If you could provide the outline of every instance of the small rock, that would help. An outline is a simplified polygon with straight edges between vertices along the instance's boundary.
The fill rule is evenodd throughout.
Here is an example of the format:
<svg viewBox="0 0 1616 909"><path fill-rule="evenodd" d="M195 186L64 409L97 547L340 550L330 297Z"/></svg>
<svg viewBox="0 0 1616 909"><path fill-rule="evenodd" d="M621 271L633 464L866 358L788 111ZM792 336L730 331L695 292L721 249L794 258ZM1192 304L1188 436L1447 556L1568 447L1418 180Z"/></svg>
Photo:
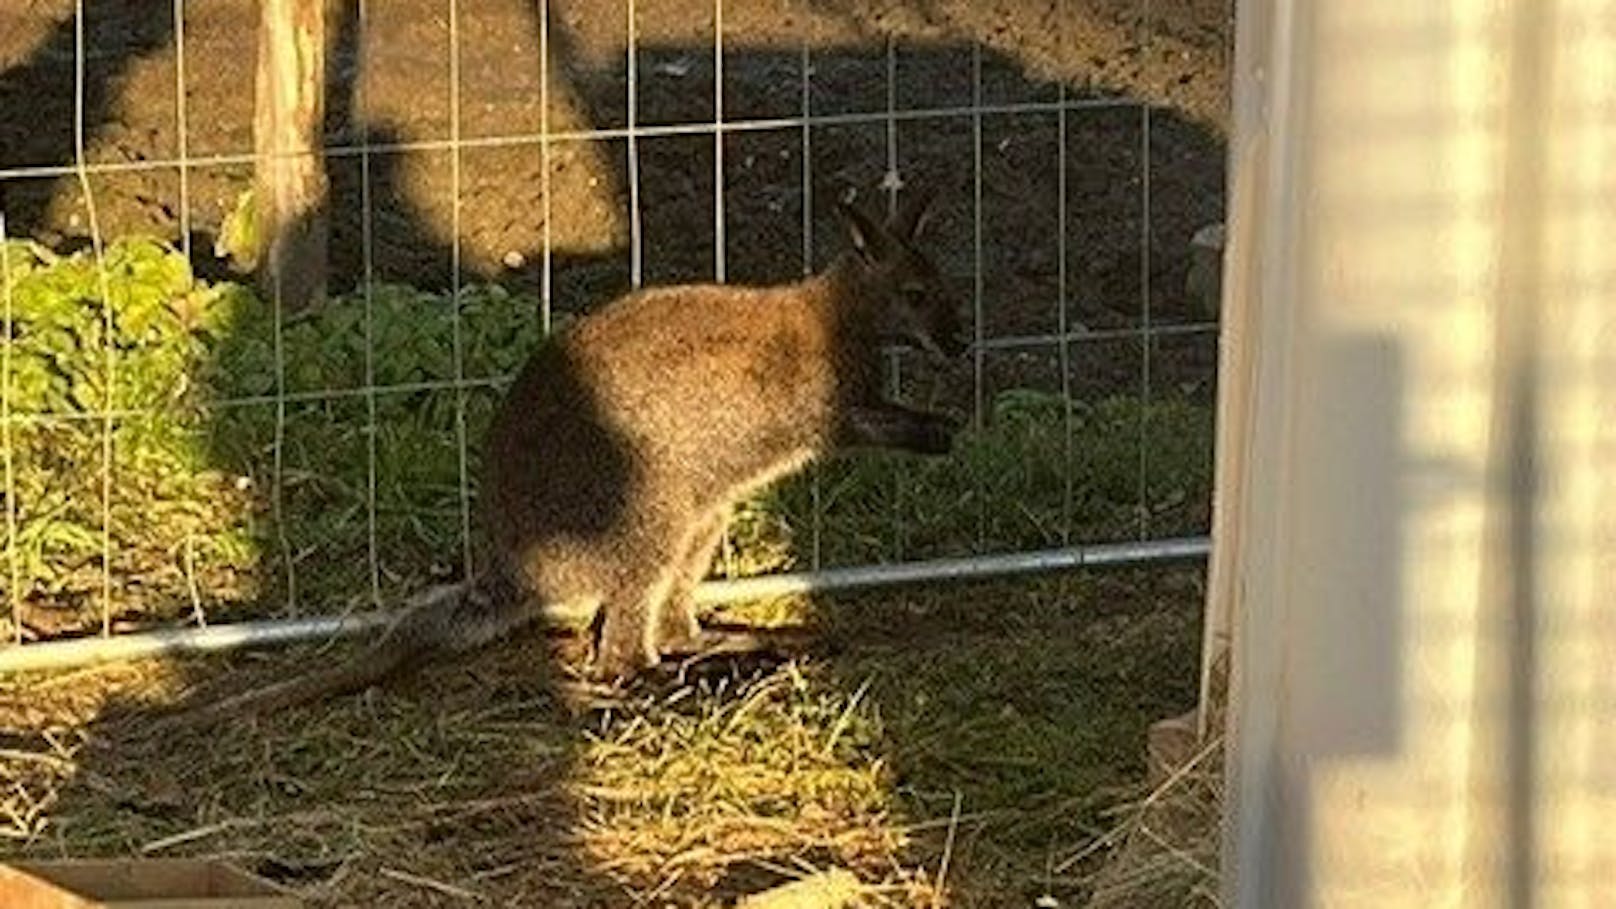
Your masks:
<svg viewBox="0 0 1616 909"><path fill-rule="evenodd" d="M658 64L654 67L654 73L680 78L688 74L691 68L691 62L687 57L675 61Z"/></svg>
<svg viewBox="0 0 1616 909"><path fill-rule="evenodd" d="M1195 232L1190 242L1190 266L1186 278L1186 293L1206 317L1216 320L1220 314L1224 244L1226 237L1225 224L1213 223L1204 226Z"/></svg>

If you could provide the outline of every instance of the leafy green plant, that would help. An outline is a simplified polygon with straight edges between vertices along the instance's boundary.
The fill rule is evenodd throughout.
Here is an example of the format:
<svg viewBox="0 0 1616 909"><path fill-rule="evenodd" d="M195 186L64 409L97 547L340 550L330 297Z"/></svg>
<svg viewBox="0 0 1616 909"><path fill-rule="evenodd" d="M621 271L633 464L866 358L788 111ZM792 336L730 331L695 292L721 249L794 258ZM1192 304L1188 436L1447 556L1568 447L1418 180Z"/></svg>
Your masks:
<svg viewBox="0 0 1616 909"><path fill-rule="evenodd" d="M184 258L156 241L134 238L109 246L101 262L87 252L61 258L34 244L15 242L5 245L5 381L7 469L6 506L15 519L6 576L15 565L17 601L28 603L30 624L44 631L67 630L115 618L125 601L157 589L167 609L177 608L204 578L211 590L231 591L236 571L246 568L252 555L231 515L247 510L242 492L208 464L200 428L208 392L193 382L194 371L252 301L234 285L205 286L194 282Z"/></svg>

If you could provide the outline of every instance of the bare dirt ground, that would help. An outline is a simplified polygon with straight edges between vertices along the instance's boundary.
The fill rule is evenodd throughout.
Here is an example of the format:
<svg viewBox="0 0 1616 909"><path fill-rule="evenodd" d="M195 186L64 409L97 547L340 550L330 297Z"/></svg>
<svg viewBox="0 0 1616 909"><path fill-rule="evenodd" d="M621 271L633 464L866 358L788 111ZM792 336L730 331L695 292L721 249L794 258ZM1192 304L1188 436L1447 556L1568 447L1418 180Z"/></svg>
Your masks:
<svg viewBox="0 0 1616 909"><path fill-rule="evenodd" d="M880 887L875 905L1027 906L1044 894L1077 906L1093 863L1061 865L1104 829L1106 799L1139 775L1144 724L1191 706L1201 582L1193 569L912 592L812 604L823 641L809 658L662 684L617 709L572 718L559 708L545 645L528 640L366 697L197 740L150 742L115 725L119 711L274 677L335 655L325 651L129 667L8 682L0 697L0 766L18 795L1 800L27 854L226 854L299 888L318 905L714 905L816 866L846 864ZM893 158L902 177L940 182L943 210L933 247L993 337L1051 332L1059 325L1062 270L1069 325L1100 330L1202 322L1183 289L1190 235L1222 216L1229 32L1228 0L915 0L904 2L725 0L719 35L712 4L638 0L633 121L649 128L713 121L719 71L725 122L794 118L808 110L854 122L733 131L722 139L722 187L712 135L647 135L636 138L641 260L645 282L704 279L780 281L840 249L826 201L847 186L870 195ZM452 23L446 0L369 0L361 26L356 6L338 2L326 133L331 144L334 289L372 279L446 288L459 278L551 291L557 310L579 310L630 283L633 252L628 143L619 133L630 121L625 7L585 0L462 0ZM248 181L256 5L248 0L187 0L182 30L167 3L90 0L85 23L85 157L116 168L90 178L100 231L190 238L198 272L220 274L211 239ZM0 202L8 231L63 249L84 242L92 210L72 175L75 39L71 0L23 0L0 7ZM1149 345L1151 390L1211 400L1215 335L1159 335ZM1141 391L1146 345L1127 337L1077 347L1070 386L1082 398ZM1047 348L993 355L982 373L987 392L1024 385L1058 391L1062 380ZM1061 119L1052 109L939 116L925 112L1052 102L1082 101ZM725 245L714 243L720 192Z"/></svg>

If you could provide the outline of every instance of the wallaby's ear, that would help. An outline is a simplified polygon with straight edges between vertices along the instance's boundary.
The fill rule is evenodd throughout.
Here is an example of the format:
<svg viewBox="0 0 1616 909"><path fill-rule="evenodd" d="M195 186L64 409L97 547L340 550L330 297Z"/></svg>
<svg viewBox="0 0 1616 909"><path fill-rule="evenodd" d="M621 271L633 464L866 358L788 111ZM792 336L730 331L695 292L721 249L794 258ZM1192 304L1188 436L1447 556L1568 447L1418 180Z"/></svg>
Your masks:
<svg viewBox="0 0 1616 909"><path fill-rule="evenodd" d="M934 186L919 184L912 184L911 188L900 201L889 223L890 229L893 235L910 242L917 240L931 220L936 193Z"/></svg>
<svg viewBox="0 0 1616 909"><path fill-rule="evenodd" d="M859 208L838 199L835 204L835 210L848 232L855 252L867 262L874 262L882 258L886 252L886 235L883 229L870 220Z"/></svg>

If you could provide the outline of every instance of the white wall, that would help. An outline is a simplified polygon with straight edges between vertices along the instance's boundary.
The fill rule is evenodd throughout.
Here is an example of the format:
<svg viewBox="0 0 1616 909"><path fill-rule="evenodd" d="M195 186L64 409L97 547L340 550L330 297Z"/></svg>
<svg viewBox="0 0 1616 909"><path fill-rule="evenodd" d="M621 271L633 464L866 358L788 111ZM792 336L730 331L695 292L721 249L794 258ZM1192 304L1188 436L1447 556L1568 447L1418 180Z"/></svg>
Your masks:
<svg viewBox="0 0 1616 909"><path fill-rule="evenodd" d="M1219 496L1208 613L1209 660L1232 653L1227 869L1230 906L1616 906L1616 0L1242 0L1240 16L1220 412Z"/></svg>

